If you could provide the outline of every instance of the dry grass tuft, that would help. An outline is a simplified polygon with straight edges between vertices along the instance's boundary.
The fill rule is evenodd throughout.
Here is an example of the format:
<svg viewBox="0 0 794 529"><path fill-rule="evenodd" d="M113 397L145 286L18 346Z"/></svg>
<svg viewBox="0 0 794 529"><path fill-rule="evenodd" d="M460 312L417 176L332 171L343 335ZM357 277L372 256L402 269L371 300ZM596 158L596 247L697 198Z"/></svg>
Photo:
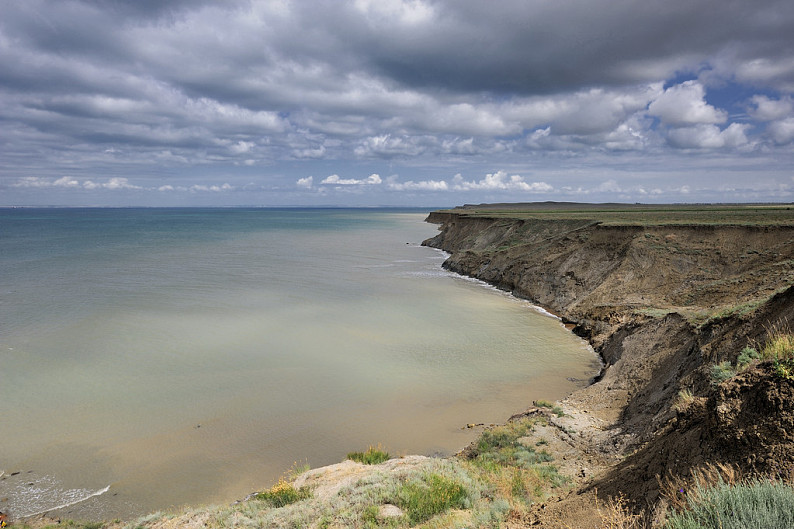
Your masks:
<svg viewBox="0 0 794 529"><path fill-rule="evenodd" d="M615 497L611 497L603 506L600 506L596 497L596 509L599 515L601 522L600 526L604 529L642 529L644 526L641 515L632 513L625 498L621 495Z"/></svg>
<svg viewBox="0 0 794 529"><path fill-rule="evenodd" d="M687 478L671 475L664 478L656 477L660 487L660 493L668 502L671 508L676 512L680 512L688 508L689 503L688 499L699 490L710 489L721 484L726 484L732 486L740 482L742 478L739 470L733 466L720 463L714 464L710 463L704 466L696 468L691 472L691 477Z"/></svg>

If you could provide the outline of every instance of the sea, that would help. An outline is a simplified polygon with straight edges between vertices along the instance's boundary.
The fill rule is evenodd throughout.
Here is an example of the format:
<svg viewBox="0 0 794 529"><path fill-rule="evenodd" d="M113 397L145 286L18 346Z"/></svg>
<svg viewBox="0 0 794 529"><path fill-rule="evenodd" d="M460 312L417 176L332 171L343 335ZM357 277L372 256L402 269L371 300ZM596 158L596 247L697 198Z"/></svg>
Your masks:
<svg viewBox="0 0 794 529"><path fill-rule="evenodd" d="M348 453L376 445L392 454L450 455L468 445L483 428L466 425L500 423L538 399L555 400L586 384L601 366L591 348L553 316L509 294L443 270L444 253L419 244L439 229L425 222L427 209L127 208L0 208L0 510L17 518L45 513L88 519L133 519L151 512L234 501L268 487L296 467L317 467L343 461Z"/></svg>

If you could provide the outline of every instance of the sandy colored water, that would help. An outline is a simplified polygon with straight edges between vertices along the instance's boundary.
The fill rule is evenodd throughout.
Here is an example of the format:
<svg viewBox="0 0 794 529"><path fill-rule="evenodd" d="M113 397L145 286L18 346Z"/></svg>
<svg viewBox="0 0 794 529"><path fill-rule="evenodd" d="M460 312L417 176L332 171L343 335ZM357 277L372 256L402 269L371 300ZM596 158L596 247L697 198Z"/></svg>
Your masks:
<svg viewBox="0 0 794 529"><path fill-rule="evenodd" d="M347 452L380 443L396 454L449 454L465 446L474 434L464 424L500 422L537 399L558 399L582 384L598 369L594 353L558 321L503 293L441 270L444 254L418 245L437 230L418 213L341 212L281 213L277 222L263 213L230 211L221 219L194 214L186 227L183 217L144 218L154 226L141 230L141 215L128 211L126 220L112 217L114 232L108 236L99 220L72 227L47 225L14 241L13 257L3 252L0 315L5 324L0 340L2 359L0 414L3 424L0 496L9 498L5 509L21 514L63 504L64 499L109 490L70 509L85 517L128 519L144 513L182 505L233 501L272 483L298 460L314 467L341 461Z"/></svg>

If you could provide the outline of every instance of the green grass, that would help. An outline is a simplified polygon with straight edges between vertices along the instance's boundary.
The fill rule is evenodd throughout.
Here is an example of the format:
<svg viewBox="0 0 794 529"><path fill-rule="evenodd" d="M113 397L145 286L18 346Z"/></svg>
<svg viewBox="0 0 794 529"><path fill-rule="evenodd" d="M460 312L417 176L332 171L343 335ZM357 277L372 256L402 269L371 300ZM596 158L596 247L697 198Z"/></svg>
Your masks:
<svg viewBox="0 0 794 529"><path fill-rule="evenodd" d="M504 425L485 430L476 444L476 454L470 463L477 477L494 491L494 496L505 499L511 505L511 509L520 511L527 508L534 502L542 498L553 489L568 485L569 479L561 475L554 464L552 456L544 450L537 451L536 447L545 444L540 442L530 447L524 439L541 419L533 418L511 422Z"/></svg>
<svg viewBox="0 0 794 529"><path fill-rule="evenodd" d="M404 484L397 493L396 503L406 514L412 524L418 524L450 509L462 509L469 505L469 496L463 485L451 479L436 473L432 473L425 476L420 480L412 481Z"/></svg>
<svg viewBox="0 0 794 529"><path fill-rule="evenodd" d="M761 358L765 360L773 360L784 361L794 358L794 334L777 332L772 335L760 352Z"/></svg>
<svg viewBox="0 0 794 529"><path fill-rule="evenodd" d="M776 375L787 380L794 380L794 334L779 332L775 332L770 338L760 352L761 359L772 361Z"/></svg>
<svg viewBox="0 0 794 529"><path fill-rule="evenodd" d="M370 465L374 465L382 463L390 459L389 453L383 450L380 446L376 447L370 446L365 452L352 452L347 454L347 459L361 463Z"/></svg>
<svg viewBox="0 0 794 529"><path fill-rule="evenodd" d="M754 481L730 486L723 483L711 488L698 487L687 494L687 509L679 513L672 513L664 525L664 529L777 529L794 527L794 487L783 483L766 481Z"/></svg>
<svg viewBox="0 0 794 529"><path fill-rule="evenodd" d="M541 204L499 204L463 207L442 211L465 216L527 220L577 220L598 222L604 225L621 226L709 225L758 226L780 225L785 226L794 226L794 207L789 204L767 204L669 205L616 204L585 204L543 203Z"/></svg>
<svg viewBox="0 0 794 529"><path fill-rule="evenodd" d="M538 400L534 402L536 406L549 409L559 417L563 417L565 414L562 408L548 401L544 400Z"/></svg>

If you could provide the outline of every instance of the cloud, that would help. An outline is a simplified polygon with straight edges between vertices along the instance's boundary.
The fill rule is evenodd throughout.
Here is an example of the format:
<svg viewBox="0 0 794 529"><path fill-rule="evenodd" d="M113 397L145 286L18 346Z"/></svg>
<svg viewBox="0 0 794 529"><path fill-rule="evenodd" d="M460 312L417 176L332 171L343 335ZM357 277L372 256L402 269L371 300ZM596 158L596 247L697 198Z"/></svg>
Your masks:
<svg viewBox="0 0 794 529"><path fill-rule="evenodd" d="M310 189L313 187L313 179L312 175L307 177L301 178L297 180L296 184L299 188Z"/></svg>
<svg viewBox="0 0 794 529"><path fill-rule="evenodd" d="M768 132L776 144L783 145L791 144L794 140L794 117L790 117L785 119L773 122L768 127Z"/></svg>
<svg viewBox="0 0 794 529"><path fill-rule="evenodd" d="M379 157L408 156L415 156L420 154L426 150L426 146L421 145L422 138L414 137L394 137L390 134L382 134L384 135L375 136L364 139L360 145L354 149L355 155L359 157L370 157L375 156Z"/></svg>
<svg viewBox="0 0 794 529"><path fill-rule="evenodd" d="M103 182L97 182L90 180L81 180L65 176L54 180L49 178L33 177L25 177L17 180L11 187L28 188L50 188L73 189L98 190L98 189L113 190L139 190L143 187L131 184L127 178L119 177L111 178Z"/></svg>
<svg viewBox="0 0 794 529"><path fill-rule="evenodd" d="M453 189L462 191L483 190L512 190L539 193L546 193L553 190L552 186L544 182L527 182L519 175L509 175L504 171L499 171L495 173L489 173L482 179L478 181L467 181L458 173L453 179Z"/></svg>
<svg viewBox="0 0 794 529"><path fill-rule="evenodd" d="M65 176L61 178L56 180L51 184L55 187L60 187L73 188L80 187L80 182L73 178Z"/></svg>
<svg viewBox="0 0 794 529"><path fill-rule="evenodd" d="M117 190L138 190L143 188L139 186L131 184L127 178L118 177L114 177L105 182L94 182L90 180L84 181L82 185L85 189L92 190L98 189Z"/></svg>
<svg viewBox="0 0 794 529"><path fill-rule="evenodd" d="M789 117L793 117L794 109L794 102L790 96L779 99L772 99L764 95L755 95L750 100L753 107L750 108L749 113L754 119L761 121L771 121L778 120Z"/></svg>
<svg viewBox="0 0 794 529"><path fill-rule="evenodd" d="M685 149L716 149L728 147L739 147L747 144L748 140L745 134L750 125L733 123L723 130L721 130L716 125L702 124L692 127L682 127L671 130L668 134L668 140L674 147Z"/></svg>
<svg viewBox="0 0 794 529"><path fill-rule="evenodd" d="M686 81L680 84L669 87L649 105L648 110L650 115L658 117L665 124L676 127L704 124L715 124L724 123L727 119L727 113L708 104L705 100L705 89L698 81Z"/></svg>
<svg viewBox="0 0 794 529"><path fill-rule="evenodd" d="M446 181L440 180L414 181L410 180L405 182L399 182L393 181L388 183L388 189L395 191L445 191L449 190L449 186Z"/></svg>
<svg viewBox="0 0 794 529"><path fill-rule="evenodd" d="M359 185L377 185L382 183L382 180L378 174L372 174L365 179L344 179L335 174L334 174L327 177L321 181L321 184L330 185L356 186Z"/></svg>
<svg viewBox="0 0 794 529"><path fill-rule="evenodd" d="M627 0L506 0L497 4L473 0L360 0L344 3L252 0L159 2L114 0L29 0L5 4L0 25L1 142L0 181L6 201L58 203L58 197L83 195L93 204L98 190L127 191L139 201L143 190L163 190L162 197L189 191L206 198L227 185L240 190L254 177L262 189L276 190L262 199L293 203L306 174L398 174L411 176L380 186L363 177L307 183L315 190L345 187L375 204L404 190L416 195L447 189L448 193L506 189L553 193L565 187L592 189L586 180L605 182L601 167L617 167L633 175L655 165L705 181L691 190L709 188L713 172L699 167L728 165L778 180L793 161L794 5L790 0L720 3L713 0L671 0L662 4ZM504 167L514 174L457 183L437 175L486 173L489 167ZM658 188L647 184L623 187L637 193ZM309 201L321 196L319 192L299 195ZM532 173L537 183L518 176Z"/></svg>
<svg viewBox="0 0 794 529"><path fill-rule="evenodd" d="M220 185L208 185L198 184L190 186L188 189L191 192L208 192L217 193L226 191L230 191L234 190L234 187L227 183Z"/></svg>

